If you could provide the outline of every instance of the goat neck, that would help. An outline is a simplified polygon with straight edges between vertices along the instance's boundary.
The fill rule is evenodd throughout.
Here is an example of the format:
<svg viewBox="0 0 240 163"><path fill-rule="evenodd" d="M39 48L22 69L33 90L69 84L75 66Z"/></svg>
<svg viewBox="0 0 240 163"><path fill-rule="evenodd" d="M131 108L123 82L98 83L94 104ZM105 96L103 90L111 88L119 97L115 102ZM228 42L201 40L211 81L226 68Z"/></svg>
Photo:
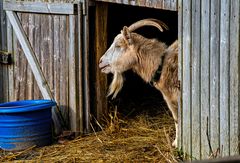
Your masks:
<svg viewBox="0 0 240 163"><path fill-rule="evenodd" d="M141 41L137 41L139 42L139 45L136 56L137 54L138 61L133 68L133 71L143 78L142 79L146 81L147 83L151 82L152 78L154 77L155 73L159 67L162 63L163 56L167 47L164 43L160 42L155 39L148 39L143 37Z"/></svg>

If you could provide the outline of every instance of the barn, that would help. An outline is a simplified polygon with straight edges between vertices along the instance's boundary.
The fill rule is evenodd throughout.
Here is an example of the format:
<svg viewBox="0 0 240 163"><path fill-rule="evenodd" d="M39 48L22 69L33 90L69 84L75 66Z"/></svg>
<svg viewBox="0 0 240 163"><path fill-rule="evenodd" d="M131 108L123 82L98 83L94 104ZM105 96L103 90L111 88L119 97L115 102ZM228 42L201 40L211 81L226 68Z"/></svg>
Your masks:
<svg viewBox="0 0 240 163"><path fill-rule="evenodd" d="M108 100L106 96L108 84L108 78L100 72L97 65L99 59L108 47L116 34L121 30L122 26L130 24L140 19L151 17L162 20L169 26L170 30L166 32L158 34L159 39L169 44L175 40L179 39L179 79L181 83L181 97L179 97L179 124L180 135L178 148L194 159L202 159L217 156L239 155L239 137L240 81L239 77L240 73L240 0L132 0L94 0L90 1L84 0L80 1L68 0L55 0L50 2L40 1L17 1L6 1L0 3L1 7L7 11L7 15L1 9L0 56L0 93L0 102L28 99L50 98L57 101L61 115L60 121L62 125L58 128L70 128L76 135L90 132L90 122L93 114L99 121L108 111ZM142 33L150 37L155 37L157 31L147 29L143 29Z"/></svg>

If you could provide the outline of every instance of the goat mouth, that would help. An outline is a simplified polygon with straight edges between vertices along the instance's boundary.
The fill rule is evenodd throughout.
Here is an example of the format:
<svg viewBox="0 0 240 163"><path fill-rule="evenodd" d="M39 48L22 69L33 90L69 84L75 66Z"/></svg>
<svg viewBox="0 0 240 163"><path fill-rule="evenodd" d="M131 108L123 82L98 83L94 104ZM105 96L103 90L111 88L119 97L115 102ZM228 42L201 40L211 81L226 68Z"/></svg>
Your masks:
<svg viewBox="0 0 240 163"><path fill-rule="evenodd" d="M99 65L99 67L101 71L102 72L106 73L108 68L110 68L110 65L108 64L104 65Z"/></svg>

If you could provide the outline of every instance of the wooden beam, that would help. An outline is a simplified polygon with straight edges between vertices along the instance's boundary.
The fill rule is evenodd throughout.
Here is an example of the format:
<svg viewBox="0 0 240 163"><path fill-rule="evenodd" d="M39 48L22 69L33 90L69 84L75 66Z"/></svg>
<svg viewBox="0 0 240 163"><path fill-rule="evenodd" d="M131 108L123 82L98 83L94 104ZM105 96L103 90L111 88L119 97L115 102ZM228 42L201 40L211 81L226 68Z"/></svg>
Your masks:
<svg viewBox="0 0 240 163"><path fill-rule="evenodd" d="M13 11L6 11L6 13L10 21L21 46L27 59L35 78L40 90L42 94L45 99L53 99L50 89L45 78L38 61L34 52L29 42L25 33L17 16ZM52 111L52 116L54 123L55 129L55 133L58 134L60 133L61 129L60 125L61 123L59 121L57 111L58 110L54 109Z"/></svg>
<svg viewBox="0 0 240 163"><path fill-rule="evenodd" d="M84 117L84 133L89 133L90 131L90 78L89 69L90 65L89 60L90 62L89 49L89 18L88 1L86 0L84 0L84 3L82 7L83 15L82 20L83 26L82 31L83 29L83 40L82 45L83 51L82 55L83 63L82 67L83 73L83 88L84 92L83 95Z"/></svg>
<svg viewBox="0 0 240 163"><path fill-rule="evenodd" d="M69 81L72 81L70 82L69 83L69 106L70 110L69 111L70 121L70 125L71 131L75 132L79 131L79 120L77 116L78 111L77 98L77 78L76 73L77 75L76 69L77 65L76 50L76 36L75 38L76 30L76 17L72 15L69 18L69 59Z"/></svg>
<svg viewBox="0 0 240 163"><path fill-rule="evenodd" d="M78 7L77 24L77 34L78 32L77 39L77 44L76 49L78 49L76 57L77 57L78 61L77 60L78 64L77 68L78 72L77 77L78 88L76 89L80 90L78 92L78 109L79 107L77 114L78 112L78 116L75 117L78 119L76 119L79 123L79 129L80 133L83 133L84 131L83 119L84 115L84 100L83 95L84 97L83 90L84 90L83 85L83 48L83 41L82 37L83 33L83 29L82 25L83 19L83 10L82 3L78 3Z"/></svg>
<svg viewBox="0 0 240 163"><path fill-rule="evenodd" d="M10 64L12 65L8 65L8 78L9 82L8 93L9 99L7 100L12 101L14 100L14 64ZM12 60L14 61L15 54L12 53L13 49L13 30L10 22L8 18L7 20L7 46L8 52L12 54Z"/></svg>
<svg viewBox="0 0 240 163"><path fill-rule="evenodd" d="M4 10L14 11L23 12L41 13L59 14L68 14L70 15L75 13L76 4L70 3L55 3L37 2L17 2L5 1L3 5Z"/></svg>
<svg viewBox="0 0 240 163"><path fill-rule="evenodd" d="M95 87L96 91L96 115L99 122L102 119L103 115L106 115L108 110L107 109L107 96L106 98L107 92L107 77L106 75L101 73L98 67L98 62L101 57L107 49L107 22L108 8L108 4L104 3L98 3L96 6L96 15L95 24L96 22L95 29L96 33L95 34L95 39L96 37L95 43L96 65L95 69L96 77L96 83Z"/></svg>

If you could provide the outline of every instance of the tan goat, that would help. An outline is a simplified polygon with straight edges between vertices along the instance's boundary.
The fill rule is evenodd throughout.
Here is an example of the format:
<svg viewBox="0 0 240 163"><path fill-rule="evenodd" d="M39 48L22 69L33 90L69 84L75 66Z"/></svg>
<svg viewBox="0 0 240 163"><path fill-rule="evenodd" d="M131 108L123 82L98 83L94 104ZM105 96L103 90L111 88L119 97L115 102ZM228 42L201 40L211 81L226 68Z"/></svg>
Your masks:
<svg viewBox="0 0 240 163"><path fill-rule="evenodd" d="M123 85L123 72L131 69L141 77L145 81L148 83L152 83L158 90L160 90L168 106L172 113L175 122L176 132L176 137L172 145L176 147L177 146L178 132L178 116L177 112L178 108L178 97L180 88L180 84L178 80L178 40L168 47L163 43L155 39L148 39L136 33L133 33L133 31L143 26L154 26L163 32L163 28L167 29L167 26L162 22L158 20L154 19L145 19L137 22L128 27L125 26L121 32L121 33L116 36L111 46L101 58L99 62L99 66L102 72L107 74L112 72L114 75L113 80L110 86L109 92L108 96L113 94L114 99L118 93L121 89Z"/></svg>

